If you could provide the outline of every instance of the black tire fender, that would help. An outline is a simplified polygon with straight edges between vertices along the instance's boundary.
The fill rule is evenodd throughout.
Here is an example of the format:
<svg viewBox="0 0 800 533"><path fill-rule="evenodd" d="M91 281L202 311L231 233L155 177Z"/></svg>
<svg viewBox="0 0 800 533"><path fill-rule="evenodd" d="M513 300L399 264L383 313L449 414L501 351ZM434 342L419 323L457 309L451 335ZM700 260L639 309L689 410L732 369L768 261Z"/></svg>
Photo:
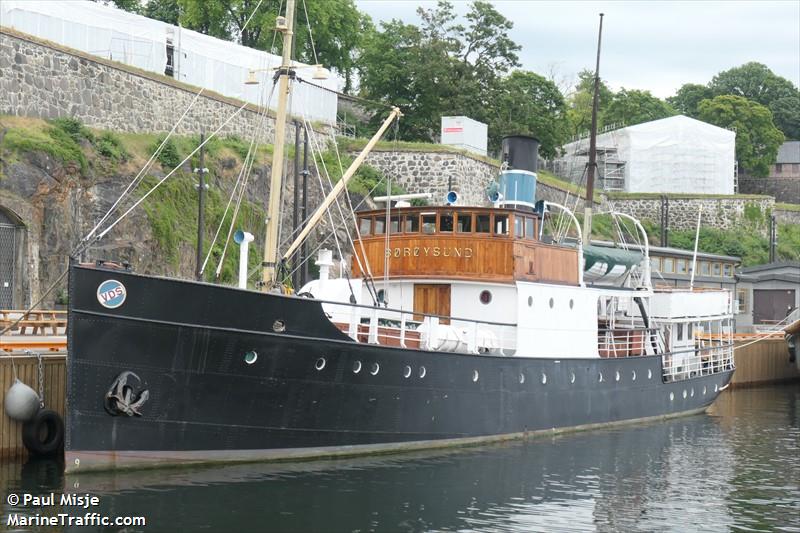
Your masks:
<svg viewBox="0 0 800 533"><path fill-rule="evenodd" d="M50 456L62 450L63 445L65 430L64 422L58 413L49 409L41 409L36 413L32 419L24 423L22 433L23 443L28 451L32 454L38 456Z"/></svg>

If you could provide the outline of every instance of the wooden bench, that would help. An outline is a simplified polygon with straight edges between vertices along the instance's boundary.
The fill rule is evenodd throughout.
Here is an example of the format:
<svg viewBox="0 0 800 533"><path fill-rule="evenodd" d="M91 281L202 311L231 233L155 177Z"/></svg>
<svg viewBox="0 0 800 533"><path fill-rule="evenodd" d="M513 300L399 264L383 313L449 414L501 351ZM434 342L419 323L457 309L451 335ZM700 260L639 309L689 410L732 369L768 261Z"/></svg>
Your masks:
<svg viewBox="0 0 800 533"><path fill-rule="evenodd" d="M20 310L0 310L0 331L19 320L8 333L16 333L20 335L43 335L48 334L59 335L59 328L66 328L67 322L67 311L63 310L34 310L30 311Z"/></svg>

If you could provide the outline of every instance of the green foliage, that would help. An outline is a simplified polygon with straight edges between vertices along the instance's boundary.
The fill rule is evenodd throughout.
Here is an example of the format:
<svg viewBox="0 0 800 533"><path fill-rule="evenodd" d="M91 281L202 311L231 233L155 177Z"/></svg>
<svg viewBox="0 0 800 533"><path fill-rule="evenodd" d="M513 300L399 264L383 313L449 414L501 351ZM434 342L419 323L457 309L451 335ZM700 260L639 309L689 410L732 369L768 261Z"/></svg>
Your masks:
<svg viewBox="0 0 800 533"><path fill-rule="evenodd" d="M623 88L616 93L603 113L603 124L623 124L628 126L673 116L677 113L670 104L652 95L649 91L629 90Z"/></svg>
<svg viewBox="0 0 800 533"><path fill-rule="evenodd" d="M178 0L148 0L147 4L144 6L143 15L149 18L162 21L169 24L178 26L182 11Z"/></svg>
<svg viewBox="0 0 800 533"><path fill-rule="evenodd" d="M714 94L710 88L704 85L688 83L680 87L675 96L667 98L667 102L679 113L694 118L698 116L699 112L698 107L701 101L713 98Z"/></svg>
<svg viewBox="0 0 800 533"><path fill-rule="evenodd" d="M568 100L568 120L569 134L573 136L582 134L590 130L594 88L594 72L585 69L578 73L578 82ZM613 98L613 93L601 78L598 89L598 129L602 124L602 116Z"/></svg>
<svg viewBox="0 0 800 533"><path fill-rule="evenodd" d="M739 96L756 102L768 108L775 100L786 97L798 96L797 88L788 80L773 73L766 65L756 62L750 62L715 75L709 86L715 95L730 95Z"/></svg>
<svg viewBox="0 0 800 533"><path fill-rule="evenodd" d="M140 0L92 0L105 5L111 5L123 10L137 14L141 12L141 5Z"/></svg>
<svg viewBox="0 0 800 533"><path fill-rule="evenodd" d="M794 224L778 224L778 241L776 249L776 257L780 260L790 260L795 261L800 260L800 225Z"/></svg>
<svg viewBox="0 0 800 533"><path fill-rule="evenodd" d="M83 140L94 141L94 134L87 128L83 124L79 119L72 117L60 117L49 121L52 125L66 133L77 143L79 143Z"/></svg>
<svg viewBox="0 0 800 533"><path fill-rule="evenodd" d="M117 136L110 132L103 132L96 138L95 147L99 154L116 162L127 160L129 156L121 141Z"/></svg>
<svg viewBox="0 0 800 533"><path fill-rule="evenodd" d="M42 152L65 164L73 163L79 165L82 173L88 169L88 162L79 144L65 131L56 127L50 127L41 131L21 128L11 128L7 130L3 138L2 147L18 153L33 152Z"/></svg>
<svg viewBox="0 0 800 533"><path fill-rule="evenodd" d="M800 140L800 96L790 96L777 99L770 103L769 108L772 112L775 125L783 132L787 139L796 140Z"/></svg>
<svg viewBox="0 0 800 533"><path fill-rule="evenodd" d="M240 157L242 161L245 159L249 150L250 144L239 137L234 135L233 135L222 138L221 143L222 145L231 149Z"/></svg>
<svg viewBox="0 0 800 533"><path fill-rule="evenodd" d="M741 257L743 266L749 266L768 262L769 256L769 249L768 240L759 233L751 228L741 226L731 230L725 230L707 227L700 227L698 248L704 252ZM695 230L669 230L669 246L690 250L694 249Z"/></svg>
<svg viewBox="0 0 800 533"><path fill-rule="evenodd" d="M776 159L778 149L784 140L784 136L775 126L772 121L772 114L766 107L742 97L725 95L716 97L712 100L703 100L699 106L699 119L724 128L734 128L736 132L736 154L740 167L755 176L766 176L769 171L769 167Z"/></svg>
<svg viewBox="0 0 800 533"><path fill-rule="evenodd" d="M295 56L298 60L313 64L318 62L339 72L346 80L346 90L350 89L353 79L355 60L364 33L369 30L369 19L357 10L353 0L327 0L321 1L298 2L296 11L295 38ZM276 16L283 13L284 1L275 0L177 0L181 25L222 39L238 41L242 45L281 54L282 44L281 35L275 36L274 31ZM313 50L310 37L313 30L314 48Z"/></svg>
<svg viewBox="0 0 800 533"><path fill-rule="evenodd" d="M171 136L166 142L158 156L157 159L165 171L170 171L177 167L184 158L179 151L174 140ZM167 136L161 135L153 142L149 148L150 153L155 152Z"/></svg>

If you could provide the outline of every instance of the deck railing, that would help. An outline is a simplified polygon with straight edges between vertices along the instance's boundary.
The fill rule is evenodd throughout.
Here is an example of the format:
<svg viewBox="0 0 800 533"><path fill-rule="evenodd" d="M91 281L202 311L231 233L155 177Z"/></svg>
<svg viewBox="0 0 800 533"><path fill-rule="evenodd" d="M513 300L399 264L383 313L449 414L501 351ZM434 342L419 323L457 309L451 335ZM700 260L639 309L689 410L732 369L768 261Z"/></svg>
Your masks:
<svg viewBox="0 0 800 533"><path fill-rule="evenodd" d="M676 381L704 375L710 375L735 368L733 354L733 343L728 339L722 340L701 340L696 343L694 348L669 352L662 355L662 373L664 381Z"/></svg>
<svg viewBox="0 0 800 533"><path fill-rule="evenodd" d="M598 330L598 352L601 357L608 358L653 355L664 352L663 336L660 330L653 328L617 328L613 329Z"/></svg>

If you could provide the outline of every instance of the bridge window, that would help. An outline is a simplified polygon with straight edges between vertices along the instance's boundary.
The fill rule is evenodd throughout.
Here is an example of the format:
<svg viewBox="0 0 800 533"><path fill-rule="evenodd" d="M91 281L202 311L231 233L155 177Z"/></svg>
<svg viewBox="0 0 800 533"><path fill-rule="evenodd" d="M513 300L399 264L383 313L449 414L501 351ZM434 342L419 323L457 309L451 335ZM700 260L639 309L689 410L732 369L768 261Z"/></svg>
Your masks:
<svg viewBox="0 0 800 533"><path fill-rule="evenodd" d="M419 216L415 214L413 215L406 215L404 218L404 231L407 233L415 233L419 232Z"/></svg>
<svg viewBox="0 0 800 533"><path fill-rule="evenodd" d="M509 231L509 219L508 215L494 215L494 233L498 235L508 235Z"/></svg>
<svg viewBox="0 0 800 533"><path fill-rule="evenodd" d="M535 230L535 223L533 218L529 217L525 217L525 237L529 239L536 239Z"/></svg>
<svg viewBox="0 0 800 533"><path fill-rule="evenodd" d="M454 226L454 215L451 213L441 213L439 219L439 232L453 232Z"/></svg>
<svg viewBox="0 0 800 533"><path fill-rule="evenodd" d="M490 233L491 229L490 218L490 214L479 214L475 216L476 226L475 231L478 233Z"/></svg>
<svg viewBox="0 0 800 533"><path fill-rule="evenodd" d="M469 233L473 231L473 219L471 213L459 213L457 217L457 231L464 233Z"/></svg>
<svg viewBox="0 0 800 533"><path fill-rule="evenodd" d="M436 227L436 214L435 213L431 214L422 214L422 232L425 234L431 234L435 233Z"/></svg>
<svg viewBox="0 0 800 533"><path fill-rule="evenodd" d="M514 233L515 237L520 238L524 237L524 221L522 217L516 216L514 218Z"/></svg>
<svg viewBox="0 0 800 533"><path fill-rule="evenodd" d="M396 233L400 233L400 218L399 216L395 216L390 218L390 233L394 234Z"/></svg>
<svg viewBox="0 0 800 533"><path fill-rule="evenodd" d="M369 235L371 232L371 225L372 219L367 217L359 218L359 231L361 235Z"/></svg>
<svg viewBox="0 0 800 533"><path fill-rule="evenodd" d="M376 218L374 221L374 233L377 234L384 234L385 232L385 219L381 218Z"/></svg>

